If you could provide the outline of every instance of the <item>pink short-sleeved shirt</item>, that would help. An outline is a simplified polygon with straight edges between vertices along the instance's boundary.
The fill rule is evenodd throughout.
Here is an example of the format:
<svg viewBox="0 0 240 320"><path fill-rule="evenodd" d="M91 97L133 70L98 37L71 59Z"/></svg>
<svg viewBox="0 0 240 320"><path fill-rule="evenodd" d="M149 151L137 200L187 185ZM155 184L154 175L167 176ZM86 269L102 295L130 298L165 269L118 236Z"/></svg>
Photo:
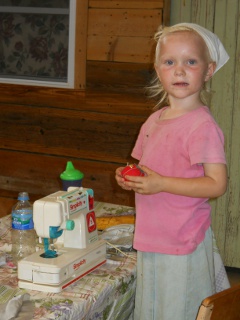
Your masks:
<svg viewBox="0 0 240 320"><path fill-rule="evenodd" d="M132 157L138 159L140 164L144 165L164 176L189 178L204 176L203 163L226 163L224 148L224 138L221 130L215 121L207 107L204 106L199 108L174 119L162 120L159 119L163 109L157 111L152 114L143 125L140 131L139 135L132 153ZM207 199L182 196L162 192L151 195L141 195L136 193L136 220L134 242L134 248L141 251L154 252L169 254L180 255L189 254L195 250L199 243L203 241L205 232L209 227L211 223L210 213L211 209Z"/></svg>

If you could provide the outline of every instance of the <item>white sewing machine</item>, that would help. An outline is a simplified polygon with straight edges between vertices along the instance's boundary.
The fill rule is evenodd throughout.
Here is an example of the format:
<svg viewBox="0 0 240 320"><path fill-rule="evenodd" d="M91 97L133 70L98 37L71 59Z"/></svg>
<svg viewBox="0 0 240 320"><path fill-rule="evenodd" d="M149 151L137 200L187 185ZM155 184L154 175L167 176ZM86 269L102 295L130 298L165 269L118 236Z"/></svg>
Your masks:
<svg viewBox="0 0 240 320"><path fill-rule="evenodd" d="M68 191L59 191L34 202L33 207L33 213L34 227L39 238L43 240L44 248L19 261L18 264L18 271L19 287L34 290L57 293L97 268L106 262L106 244L104 240L99 240L94 209L94 197L92 189L80 188L69 188Z"/></svg>

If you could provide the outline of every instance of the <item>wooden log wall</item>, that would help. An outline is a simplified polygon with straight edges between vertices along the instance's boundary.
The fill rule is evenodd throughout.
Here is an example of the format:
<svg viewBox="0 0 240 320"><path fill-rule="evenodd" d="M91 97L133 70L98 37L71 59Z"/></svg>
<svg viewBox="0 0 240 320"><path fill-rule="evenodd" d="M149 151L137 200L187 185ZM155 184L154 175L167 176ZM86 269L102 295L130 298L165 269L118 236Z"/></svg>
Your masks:
<svg viewBox="0 0 240 320"><path fill-rule="evenodd" d="M84 172L83 186L93 188L96 200L128 205L134 205L134 194L122 190L115 182L115 169L119 166L131 161L130 154L140 127L152 110L153 102L147 99L143 89L147 85L152 73L152 57L153 45L152 36L160 24L169 22L169 13L170 1L121 0L117 1L105 0L89 0L88 5L86 27L87 40L86 53L86 90L49 88L32 86L0 84L0 193L0 216L10 213L12 206L15 202L19 191L29 191L32 201L40 197L61 189L60 174L65 168L67 161L71 160L76 168Z"/></svg>

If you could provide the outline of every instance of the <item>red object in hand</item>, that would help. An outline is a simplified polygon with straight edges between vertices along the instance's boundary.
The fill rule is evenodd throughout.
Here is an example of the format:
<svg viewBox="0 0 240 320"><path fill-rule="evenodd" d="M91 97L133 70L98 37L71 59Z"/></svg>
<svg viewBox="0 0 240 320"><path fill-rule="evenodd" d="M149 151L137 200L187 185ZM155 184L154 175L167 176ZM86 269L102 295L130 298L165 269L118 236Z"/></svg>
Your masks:
<svg viewBox="0 0 240 320"><path fill-rule="evenodd" d="M126 175L133 176L145 176L145 174L143 170L138 166L135 164L129 164L131 165L127 165L121 172L122 176L125 178Z"/></svg>

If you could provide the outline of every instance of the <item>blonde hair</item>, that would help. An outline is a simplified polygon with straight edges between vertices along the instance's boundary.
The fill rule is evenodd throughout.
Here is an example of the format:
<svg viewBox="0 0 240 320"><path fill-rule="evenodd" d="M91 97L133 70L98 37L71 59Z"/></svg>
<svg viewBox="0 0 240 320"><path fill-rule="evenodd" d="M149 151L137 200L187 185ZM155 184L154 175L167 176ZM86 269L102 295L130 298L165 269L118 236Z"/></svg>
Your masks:
<svg viewBox="0 0 240 320"><path fill-rule="evenodd" d="M148 92L150 97L158 100L157 104L155 105L154 110L157 110L165 106L169 105L168 93L164 89L157 75L156 70L155 73L151 81L150 80L150 85L146 88ZM183 31L191 32L201 37L195 30L189 27L176 25L177 26L166 27L162 28L162 25L154 35L154 39L156 42L155 59L154 64L157 65L158 58L160 47L161 40L169 34L178 32ZM200 98L203 104L207 105L209 103L211 96L211 90L207 86L205 82L200 93ZM212 62L207 45L206 48L209 58L209 62Z"/></svg>

